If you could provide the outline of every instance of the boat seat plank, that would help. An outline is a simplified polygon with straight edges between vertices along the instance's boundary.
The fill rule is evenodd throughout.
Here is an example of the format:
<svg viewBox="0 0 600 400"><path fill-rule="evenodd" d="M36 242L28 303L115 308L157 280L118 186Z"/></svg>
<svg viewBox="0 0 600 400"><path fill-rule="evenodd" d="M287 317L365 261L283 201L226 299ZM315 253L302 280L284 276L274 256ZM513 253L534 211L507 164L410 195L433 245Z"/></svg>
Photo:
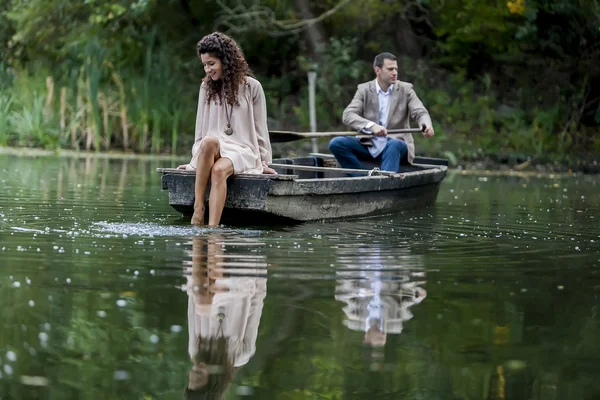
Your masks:
<svg viewBox="0 0 600 400"><path fill-rule="evenodd" d="M236 178L253 179L261 180L262 179L276 180L287 181L292 181L297 179L299 175L287 174L237 174L233 176ZM157 168L156 172L164 174L187 175L195 175L196 171L192 170L185 170L174 168Z"/></svg>

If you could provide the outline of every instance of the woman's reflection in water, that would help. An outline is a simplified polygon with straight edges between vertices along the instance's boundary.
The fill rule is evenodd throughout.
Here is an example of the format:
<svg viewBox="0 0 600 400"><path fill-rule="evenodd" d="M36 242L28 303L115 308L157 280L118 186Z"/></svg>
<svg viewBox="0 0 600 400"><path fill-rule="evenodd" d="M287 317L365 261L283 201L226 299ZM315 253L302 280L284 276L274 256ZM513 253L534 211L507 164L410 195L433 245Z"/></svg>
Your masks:
<svg viewBox="0 0 600 400"><path fill-rule="evenodd" d="M248 256L243 258L226 253L231 247L240 245L239 241L229 246L223 236L216 233L206 238L194 238L192 249L192 267L188 268L185 289L188 294L188 324L189 338L188 351L193 363L185 393L186 399L220 399L231 383L237 369L246 364L255 353L257 335L266 291L267 269L262 256Z"/></svg>
<svg viewBox="0 0 600 400"><path fill-rule="evenodd" d="M364 343L372 347L383 347L386 343L388 333L399 334L403 331L404 322L411 319L413 315L410 308L415 305L421 303L428 293L420 286L425 284L423 269L414 267L387 266L384 270L381 260L379 248L375 247L358 248L358 254L356 248L339 248L339 262L344 266L337 271L336 300L346 303L343 310L346 315L345 325L352 330L365 332ZM413 263L415 258L411 257Z"/></svg>

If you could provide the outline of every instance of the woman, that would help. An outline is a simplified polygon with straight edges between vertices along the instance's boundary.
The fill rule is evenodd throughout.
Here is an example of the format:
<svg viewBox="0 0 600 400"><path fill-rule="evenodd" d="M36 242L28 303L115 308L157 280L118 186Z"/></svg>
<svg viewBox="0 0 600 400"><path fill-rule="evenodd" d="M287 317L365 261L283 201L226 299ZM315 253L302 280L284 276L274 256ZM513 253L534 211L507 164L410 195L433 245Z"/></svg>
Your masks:
<svg viewBox="0 0 600 400"><path fill-rule="evenodd" d="M188 384L185 390L185 399L220 399L230 385L237 370L248 363L256 351L256 344L267 286L267 263L259 261L248 263L242 268L224 261L223 256L232 249L226 247L227 242L236 237L226 237L216 234L210 234L207 238L194 238L192 242L191 266L186 268L187 282L182 286L188 295L188 349L193 365L189 373ZM233 246L236 250L241 247Z"/></svg>
<svg viewBox="0 0 600 400"><path fill-rule="evenodd" d="M266 102L261 84L254 79L241 49L233 39L222 33L215 32L202 38L197 46L197 53L201 60L206 74L200 89L195 134L195 143L192 150L192 158L189 164L179 166L180 169L196 170L194 214L191 220L192 224L204 224L204 200L209 178L211 182L208 225L215 226L219 224L224 206L227 192L227 178L234 174L244 173L267 174L277 174L267 165L272 160L267 121Z"/></svg>

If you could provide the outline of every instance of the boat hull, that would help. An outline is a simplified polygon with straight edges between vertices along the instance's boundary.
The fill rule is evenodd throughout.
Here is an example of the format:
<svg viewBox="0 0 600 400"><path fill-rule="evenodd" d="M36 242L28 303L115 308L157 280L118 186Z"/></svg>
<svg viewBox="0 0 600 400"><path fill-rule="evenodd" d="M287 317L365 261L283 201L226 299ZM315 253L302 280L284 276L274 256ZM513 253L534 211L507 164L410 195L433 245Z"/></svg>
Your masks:
<svg viewBox="0 0 600 400"><path fill-rule="evenodd" d="M416 165L391 176L381 176L308 178L302 179L297 175L237 175L229 178L223 220L245 223L249 221L271 223L275 220L290 221L309 221L363 216L388 213L416 207L426 206L435 203L440 184L447 172L447 165ZM193 214L195 173L171 169L158 169L162 174L162 188L169 191L169 204L176 210L185 215ZM208 206L209 190L205 200ZM308 176L315 176L311 171Z"/></svg>

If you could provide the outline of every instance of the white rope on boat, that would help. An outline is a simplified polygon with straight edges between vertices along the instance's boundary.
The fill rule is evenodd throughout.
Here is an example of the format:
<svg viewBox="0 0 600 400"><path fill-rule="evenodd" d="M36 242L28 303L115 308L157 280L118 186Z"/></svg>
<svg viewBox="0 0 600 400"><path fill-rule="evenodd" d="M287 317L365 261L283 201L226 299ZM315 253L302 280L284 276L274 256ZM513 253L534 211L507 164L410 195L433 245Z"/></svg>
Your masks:
<svg viewBox="0 0 600 400"><path fill-rule="evenodd" d="M368 176L378 176L383 175L381 169L377 167L375 167L368 172Z"/></svg>

